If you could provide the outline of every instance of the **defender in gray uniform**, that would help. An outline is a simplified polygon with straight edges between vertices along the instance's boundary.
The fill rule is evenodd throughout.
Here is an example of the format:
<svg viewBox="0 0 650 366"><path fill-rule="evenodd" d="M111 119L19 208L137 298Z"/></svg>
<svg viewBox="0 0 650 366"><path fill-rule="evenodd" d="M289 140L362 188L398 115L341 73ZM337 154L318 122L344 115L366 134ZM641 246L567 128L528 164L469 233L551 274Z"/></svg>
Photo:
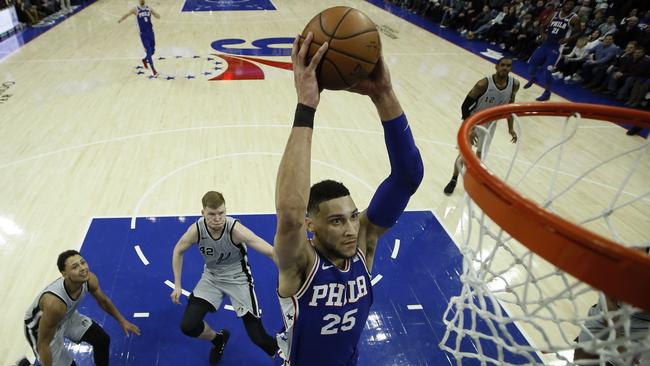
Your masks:
<svg viewBox="0 0 650 366"><path fill-rule="evenodd" d="M64 337L75 343L84 342L93 345L93 355L96 366L108 365L110 338L100 325L77 311L77 307L87 293L91 294L102 309L117 320L127 336L131 333L140 334L139 328L125 319L109 298L101 290L97 277L91 272L84 258L75 250L69 250L60 254L57 261L57 265L62 276L49 285L39 293L25 314L25 335L36 357L43 366L60 366L75 365L73 358L67 353L64 347ZM22 360L20 364L25 364L26 360Z"/></svg>
<svg viewBox="0 0 650 366"><path fill-rule="evenodd" d="M181 324L181 330L185 335L210 341L213 345L209 357L210 363L215 364L220 360L229 336L229 330L223 329L216 333L203 319L208 312L215 312L220 306L224 296L228 296L237 316L243 320L247 333L252 341L266 353L273 358L278 347L275 338L267 334L261 321L261 312L254 289L254 283L247 255L247 245L272 259L273 248L270 244L255 234L236 219L226 216L225 200L220 192L209 191L202 198L202 217L194 224L190 226L174 247L172 260L175 288L171 295L172 302L180 305L182 264L184 252L196 243L205 261L203 274L190 296Z"/></svg>
<svg viewBox="0 0 650 366"><path fill-rule="evenodd" d="M479 80L468 94L461 107L463 120L477 112L492 107L510 103L514 103L516 94L519 88L519 82L509 75L512 68L512 59L503 56L496 64L496 73L492 75ZM477 155L480 159L484 150L489 144L493 135L493 128L494 122L484 125L486 130L476 130L472 132L472 142L477 148ZM463 161L459 153L455 161L453 176L448 184L444 187L444 193L448 195L452 194L456 186L459 173L463 165ZM508 127L511 138L511 142L515 143L517 140L517 135L513 127L513 120L510 116L508 119Z"/></svg>

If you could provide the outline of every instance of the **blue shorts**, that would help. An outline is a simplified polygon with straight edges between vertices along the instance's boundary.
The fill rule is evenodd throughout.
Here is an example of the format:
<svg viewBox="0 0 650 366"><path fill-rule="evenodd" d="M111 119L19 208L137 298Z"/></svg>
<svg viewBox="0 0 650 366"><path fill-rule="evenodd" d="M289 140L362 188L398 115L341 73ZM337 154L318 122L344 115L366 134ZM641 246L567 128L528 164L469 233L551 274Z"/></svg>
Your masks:
<svg viewBox="0 0 650 366"><path fill-rule="evenodd" d="M528 61L529 65L538 67L543 66L544 69L552 70L550 69L555 66L560 57L560 53L558 47L554 45L547 45L541 44L534 52Z"/></svg>

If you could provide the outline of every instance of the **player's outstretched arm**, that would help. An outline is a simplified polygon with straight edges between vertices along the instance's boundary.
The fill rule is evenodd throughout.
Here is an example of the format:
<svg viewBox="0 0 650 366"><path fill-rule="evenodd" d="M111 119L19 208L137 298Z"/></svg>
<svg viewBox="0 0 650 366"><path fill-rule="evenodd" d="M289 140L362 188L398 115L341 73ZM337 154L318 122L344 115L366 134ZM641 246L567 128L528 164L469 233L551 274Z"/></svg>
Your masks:
<svg viewBox="0 0 650 366"><path fill-rule="evenodd" d="M234 227L232 233L234 243L244 243L254 249L258 252L272 259L273 257L273 247L267 242L263 239L258 236L240 222L237 222Z"/></svg>
<svg viewBox="0 0 650 366"><path fill-rule="evenodd" d="M191 247L192 244L198 242L198 230L195 224L192 224L186 231L176 244L173 251L172 258L172 266L174 278L174 289L170 296L173 303L180 304L180 298L182 290L181 279L183 259L184 252Z"/></svg>
<svg viewBox="0 0 650 366"><path fill-rule="evenodd" d="M376 108L382 123L385 141L390 163L391 171L389 175L380 185L374 195L367 210L363 214L361 218L362 229L365 233L365 241L359 241L359 248L365 254L368 270L371 271L377 242L380 236L389 228L393 226L406 207L410 198L416 191L422 181L424 169L420 153L415 145L413 136L407 120L392 86L389 70L382 57L368 79L361 82L349 91L369 96Z"/></svg>
<svg viewBox="0 0 650 366"><path fill-rule="evenodd" d="M320 92L316 77L316 69L327 47L327 43L323 44L309 62L306 61L308 50L313 36L310 31L300 48L298 36L294 42L291 57L293 62L294 80L298 101L293 126L280 163L276 183L275 201L277 216L277 226L274 242L273 258L279 270L279 292L281 296L291 296L298 290L301 284L299 279L310 261L315 260L315 254L308 249L305 227L305 216L309 197L310 181L311 149L314 114L319 102Z"/></svg>
<svg viewBox="0 0 650 366"><path fill-rule="evenodd" d="M514 129L514 120L512 116L512 115L507 118L509 135L510 133L511 137L511 142L516 144L518 137ZM513 82L513 88L511 96L509 103L514 103L516 98L516 95L519 89L520 84L518 80L514 79Z"/></svg>
<svg viewBox="0 0 650 366"><path fill-rule="evenodd" d="M136 13L135 9L132 9L118 20L118 23L120 23L124 20L131 15L136 15Z"/></svg>
<svg viewBox="0 0 650 366"><path fill-rule="evenodd" d="M52 366L52 354L50 344L56 332L56 328L58 324L64 317L67 309L64 303L54 295L46 292L40 299L39 304L42 313L38 328L37 350L39 358L40 364L44 366Z"/></svg>
<svg viewBox="0 0 650 366"><path fill-rule="evenodd" d="M89 274L88 287L89 291L95 299L100 307L106 312L118 321L126 336L129 336L129 332L140 335L140 331L138 327L125 319L106 294L101 289L97 277L92 273Z"/></svg>
<svg viewBox="0 0 650 366"><path fill-rule="evenodd" d="M159 13L158 13L151 8L150 9L151 13L155 18L160 19L160 17Z"/></svg>

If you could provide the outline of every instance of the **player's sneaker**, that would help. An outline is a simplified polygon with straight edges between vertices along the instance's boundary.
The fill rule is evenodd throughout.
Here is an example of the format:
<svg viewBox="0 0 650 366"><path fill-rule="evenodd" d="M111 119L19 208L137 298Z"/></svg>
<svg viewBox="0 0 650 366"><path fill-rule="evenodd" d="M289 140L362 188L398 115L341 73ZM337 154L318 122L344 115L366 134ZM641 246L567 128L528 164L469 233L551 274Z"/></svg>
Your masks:
<svg viewBox="0 0 650 366"><path fill-rule="evenodd" d="M16 366L31 366L31 364L27 358L23 357L23 358L16 362Z"/></svg>
<svg viewBox="0 0 650 366"><path fill-rule="evenodd" d="M537 98L535 99L538 101L548 101L550 99L551 93L549 90L545 90L543 94Z"/></svg>
<svg viewBox="0 0 650 366"><path fill-rule="evenodd" d="M146 69L150 68L148 66L148 64L145 58L144 58L141 60L143 65L145 69Z"/></svg>
<svg viewBox="0 0 650 366"><path fill-rule="evenodd" d="M445 194L447 195L451 195L453 192L457 183L457 179L451 179L449 183L445 186L444 191Z"/></svg>
<svg viewBox="0 0 650 366"><path fill-rule="evenodd" d="M223 329L218 333L222 334L223 339L220 345L213 346L210 352L209 359L210 365L216 365L218 361L222 358L226 344L230 336L228 329Z"/></svg>
<svg viewBox="0 0 650 366"><path fill-rule="evenodd" d="M156 69L152 68L152 75L155 79L156 78L160 75L159 74Z"/></svg>
<svg viewBox="0 0 650 366"><path fill-rule="evenodd" d="M533 79L531 79L522 87L525 89L527 89L531 87L535 81L534 77Z"/></svg>

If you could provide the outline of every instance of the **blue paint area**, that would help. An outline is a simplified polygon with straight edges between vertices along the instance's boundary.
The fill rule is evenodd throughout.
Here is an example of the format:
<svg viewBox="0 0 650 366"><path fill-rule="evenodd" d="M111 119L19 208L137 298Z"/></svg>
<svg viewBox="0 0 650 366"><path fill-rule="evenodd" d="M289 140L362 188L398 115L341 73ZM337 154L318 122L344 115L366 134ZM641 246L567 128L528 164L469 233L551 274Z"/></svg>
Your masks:
<svg viewBox="0 0 650 366"><path fill-rule="evenodd" d="M494 63L497 61L492 57L488 57L483 53L492 54L502 53L504 56L510 53L501 50L497 47L481 40L468 40L460 36L459 32L452 29L442 28L436 23L427 18L410 12L384 0L365 0L378 7L436 35L474 54ZM560 80L554 80L551 89L552 92L570 101L580 103L587 103L617 106L623 106L623 103L611 99L606 96L595 93L577 84L564 82ZM522 60L514 59L512 69L514 73L524 78L529 79L529 74L527 60ZM646 128L640 135L647 137L649 132ZM620 124L626 128L631 127L622 120ZM538 74L537 78L539 81L540 77Z"/></svg>
<svg viewBox="0 0 650 366"><path fill-rule="evenodd" d="M182 9L183 12L198 11L239 11L262 10L276 10L271 1L267 0L186 0Z"/></svg>
<svg viewBox="0 0 650 366"><path fill-rule="evenodd" d="M21 47L62 22L66 19L82 10L86 7L95 2L95 0L80 0L75 2L73 13L67 14L54 14L47 17L42 23L35 27L27 27L14 35L0 42L0 60L10 55Z"/></svg>
<svg viewBox="0 0 650 366"><path fill-rule="evenodd" d="M142 336L126 338L116 321L101 310L93 300L85 299L78 309L102 325L111 337L111 363L122 365L206 365L210 346L207 342L185 337L178 328L188 298L182 297L183 307L172 304L169 297L172 290L164 282L173 280L171 265L172 250L177 240L198 217L164 217L160 218L138 218L135 231L130 229L130 218L94 219L80 251L100 281L103 290L129 320L138 325L142 332ZM375 301L360 340L360 366L399 365L451 365L451 360L438 346L444 332L442 317L449 298L460 292L461 255L455 245L431 212L404 213L398 223L382 237L377 249L373 271L374 276L381 274L382 278L374 287ZM232 334L221 364L226 365L272 365L272 361L248 339L242 323L233 312L222 308L205 318L214 329L228 328ZM276 295L277 271L271 260L250 249L249 256L265 327L271 335L281 328L280 308ZM193 247L184 256L182 284L184 289L191 291L201 275L203 264L199 251ZM276 224L275 215L235 215L246 226L271 243ZM92 365L91 354L75 351L75 358L79 366ZM133 245L139 245L150 264L145 266L136 253ZM400 251L396 259L391 258L395 239L401 239ZM515 328L509 331L519 342L526 343ZM149 318L132 318L135 312L149 312ZM424 310L408 310L407 305L420 304ZM476 345L465 343L466 350L474 350ZM484 349L493 349L484 344Z"/></svg>
<svg viewBox="0 0 650 366"><path fill-rule="evenodd" d="M214 50L228 54L248 56L290 56L294 38L284 37L275 37L271 38L258 39L252 42L252 44L255 48L234 48L228 46L245 44L247 42L243 39L223 39L214 41L211 45ZM289 47L280 47L277 45L289 45Z"/></svg>

